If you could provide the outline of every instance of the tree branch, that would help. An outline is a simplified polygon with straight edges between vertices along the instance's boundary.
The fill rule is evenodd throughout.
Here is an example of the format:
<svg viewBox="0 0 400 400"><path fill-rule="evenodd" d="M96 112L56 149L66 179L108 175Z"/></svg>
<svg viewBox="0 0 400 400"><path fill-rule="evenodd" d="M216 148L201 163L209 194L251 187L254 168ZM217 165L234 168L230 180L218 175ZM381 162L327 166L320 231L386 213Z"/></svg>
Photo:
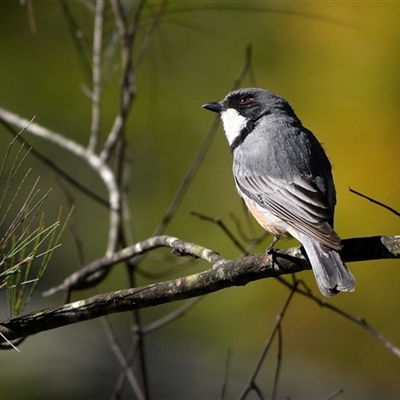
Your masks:
<svg viewBox="0 0 400 400"><path fill-rule="evenodd" d="M43 296L50 296L62 290L78 290L87 288L92 286L90 282L90 276L105 270L118 263L135 257L160 247L167 247L172 248L175 254L181 256L188 255L197 258L201 258L213 264L224 259L215 252L192 243L185 242L177 238L169 236L155 236L119 251L110 256L106 256L96 260L82 268L65 279L62 284L45 292Z"/></svg>
<svg viewBox="0 0 400 400"><path fill-rule="evenodd" d="M308 262L302 254L302 249L298 247L281 250L272 254L252 255L236 261L225 260L216 253L197 245L166 236L155 237L119 252L120 257L125 250L125 256L142 253L151 249L162 246L171 247L176 255L189 255L202 258L213 264L213 268L207 270L200 273L150 285L145 287L133 288L95 296L87 299L78 301L59 307L51 308L21 316L16 317L0 322L0 332L7 340L13 340L40 332L100 317L108 314L122 312L149 307L175 301L196 297L234 286L242 286L252 281L298 272L311 268ZM346 255L346 261L356 261L365 260L364 254L359 258L361 249L370 254L370 259L399 258L400 236L390 237L377 237L350 239L344 240L344 246L343 255ZM383 242L390 243L389 248L385 247ZM0 344L6 339L0 338ZM111 264L116 259L109 259Z"/></svg>
<svg viewBox="0 0 400 400"><path fill-rule="evenodd" d="M113 172L109 166L98 156L85 148L76 142L34 122L29 121L15 114L0 107L0 120L26 130L34 135L54 144L87 162L90 166L99 176L107 189L110 208L110 225L107 249L106 255L113 254L117 247L118 239L118 232L113 227L120 225L120 191Z"/></svg>
<svg viewBox="0 0 400 400"><path fill-rule="evenodd" d="M122 76L120 86L121 89L120 108L107 139L100 154L100 158L105 162L109 159L112 150L115 146L119 138L121 138L124 130L128 113L131 107L136 94L136 84L135 69L132 58L133 46L137 32L139 19L145 4L145 0L140 0L137 4L132 23L130 25L125 17L122 3L118 0L111 0L111 4L115 17L116 22L121 40L121 48Z"/></svg>
<svg viewBox="0 0 400 400"><path fill-rule="evenodd" d="M88 150L95 154L99 138L101 118L101 107L102 85L102 49L103 27L104 20L105 0L96 0L94 28L93 43L92 70L92 91L91 95L92 105L92 112L91 131Z"/></svg>

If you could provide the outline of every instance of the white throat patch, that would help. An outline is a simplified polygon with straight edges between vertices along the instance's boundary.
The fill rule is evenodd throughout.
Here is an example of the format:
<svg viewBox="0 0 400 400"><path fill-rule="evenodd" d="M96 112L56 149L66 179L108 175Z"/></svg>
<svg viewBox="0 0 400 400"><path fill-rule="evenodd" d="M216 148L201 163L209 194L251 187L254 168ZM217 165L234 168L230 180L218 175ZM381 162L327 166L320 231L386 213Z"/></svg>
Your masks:
<svg viewBox="0 0 400 400"><path fill-rule="evenodd" d="M232 145L233 141L239 136L241 131L246 125L247 119L239 114L235 109L231 108L221 112L221 118L223 123L225 134L227 138L229 145Z"/></svg>

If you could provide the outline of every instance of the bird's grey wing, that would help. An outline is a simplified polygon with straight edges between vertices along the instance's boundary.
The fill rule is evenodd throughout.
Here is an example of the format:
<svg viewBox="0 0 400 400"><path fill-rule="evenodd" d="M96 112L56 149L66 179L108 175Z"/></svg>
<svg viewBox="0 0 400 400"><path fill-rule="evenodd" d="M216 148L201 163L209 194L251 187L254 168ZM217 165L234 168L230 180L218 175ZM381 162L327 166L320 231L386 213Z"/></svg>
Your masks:
<svg viewBox="0 0 400 400"><path fill-rule="evenodd" d="M317 240L322 246L338 250L341 248L340 239L328 222L332 219L334 205L330 206L323 190L325 183L323 177L315 177L314 182L301 177L296 177L289 183L281 179L274 178L269 176L248 176L241 174L235 174L236 185L240 191L263 208L265 208L277 217L281 219L294 228L306 235Z"/></svg>

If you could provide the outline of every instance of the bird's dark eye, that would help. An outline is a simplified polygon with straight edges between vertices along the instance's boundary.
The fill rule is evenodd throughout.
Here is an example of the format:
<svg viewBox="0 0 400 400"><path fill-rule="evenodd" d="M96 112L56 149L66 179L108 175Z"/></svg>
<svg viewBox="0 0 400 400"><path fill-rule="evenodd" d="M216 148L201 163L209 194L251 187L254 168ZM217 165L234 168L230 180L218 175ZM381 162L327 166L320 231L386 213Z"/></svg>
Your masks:
<svg viewBox="0 0 400 400"><path fill-rule="evenodd" d="M251 97L247 96L243 96L245 97L240 98L238 102L240 106L241 105L245 105L249 104L252 100Z"/></svg>

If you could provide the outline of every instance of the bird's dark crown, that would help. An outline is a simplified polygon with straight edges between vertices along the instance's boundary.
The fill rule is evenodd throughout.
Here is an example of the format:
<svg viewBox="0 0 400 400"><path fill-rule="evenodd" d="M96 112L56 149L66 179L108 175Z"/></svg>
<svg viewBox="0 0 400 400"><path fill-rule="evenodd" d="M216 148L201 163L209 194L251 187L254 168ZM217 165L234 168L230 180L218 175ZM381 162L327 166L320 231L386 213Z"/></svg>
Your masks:
<svg viewBox="0 0 400 400"><path fill-rule="evenodd" d="M286 100L272 92L267 90L256 88L244 88L246 89L241 89L230 92L221 102L225 109L231 108L236 110L241 115L252 120L257 119L264 115L275 113L284 113L297 118L288 102Z"/></svg>

